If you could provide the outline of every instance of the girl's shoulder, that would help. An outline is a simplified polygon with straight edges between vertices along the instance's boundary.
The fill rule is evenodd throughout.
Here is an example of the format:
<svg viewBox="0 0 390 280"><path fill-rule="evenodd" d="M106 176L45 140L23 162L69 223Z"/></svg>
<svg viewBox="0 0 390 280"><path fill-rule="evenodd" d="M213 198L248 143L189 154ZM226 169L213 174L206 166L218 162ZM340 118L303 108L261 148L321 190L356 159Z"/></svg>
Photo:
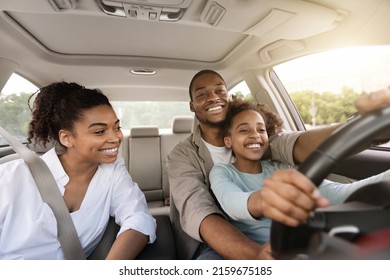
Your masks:
<svg viewBox="0 0 390 280"><path fill-rule="evenodd" d="M232 164L231 163L229 164L215 163L211 169L210 174L209 176L211 177L217 174L226 176L229 175L229 178L231 174L236 172L236 170Z"/></svg>
<svg viewBox="0 0 390 280"><path fill-rule="evenodd" d="M263 168L276 170L283 169L290 169L294 168L294 167L286 163L278 161L272 160L264 160L266 161L262 161L262 164Z"/></svg>

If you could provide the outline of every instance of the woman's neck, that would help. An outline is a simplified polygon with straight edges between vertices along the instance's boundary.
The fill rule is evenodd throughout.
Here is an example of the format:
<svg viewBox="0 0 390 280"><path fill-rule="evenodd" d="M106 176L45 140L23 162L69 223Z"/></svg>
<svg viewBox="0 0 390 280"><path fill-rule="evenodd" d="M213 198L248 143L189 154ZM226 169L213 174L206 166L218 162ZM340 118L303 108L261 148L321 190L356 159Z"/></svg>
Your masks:
<svg viewBox="0 0 390 280"><path fill-rule="evenodd" d="M72 179L76 179L86 181L90 181L96 172L97 168L98 168L98 164L93 164L85 162L78 160L78 156L71 155L67 152L65 152L65 153L59 156L60 161L65 171L71 180Z"/></svg>

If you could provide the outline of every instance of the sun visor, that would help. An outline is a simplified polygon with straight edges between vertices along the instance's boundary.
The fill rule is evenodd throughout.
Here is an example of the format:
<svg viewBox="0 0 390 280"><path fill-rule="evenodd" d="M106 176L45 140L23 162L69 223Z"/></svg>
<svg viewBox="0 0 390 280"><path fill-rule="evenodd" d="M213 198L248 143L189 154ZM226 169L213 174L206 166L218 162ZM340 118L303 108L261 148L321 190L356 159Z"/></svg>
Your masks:
<svg viewBox="0 0 390 280"><path fill-rule="evenodd" d="M1 68L0 75L0 94L1 92L1 91L12 74L19 65L16 63L10 60L0 57L0 70Z"/></svg>
<svg viewBox="0 0 390 280"><path fill-rule="evenodd" d="M209 0L206 4L202 12L201 17L202 22L219 29L239 32L245 34L256 36L265 36L273 39L298 40L322 33L335 27L344 18L347 13L338 11L322 6L304 1L287 1L275 0L271 1L265 0L250 0L246 1L244 6L243 1L221 0L213 1ZM251 1L251 5L247 4Z"/></svg>

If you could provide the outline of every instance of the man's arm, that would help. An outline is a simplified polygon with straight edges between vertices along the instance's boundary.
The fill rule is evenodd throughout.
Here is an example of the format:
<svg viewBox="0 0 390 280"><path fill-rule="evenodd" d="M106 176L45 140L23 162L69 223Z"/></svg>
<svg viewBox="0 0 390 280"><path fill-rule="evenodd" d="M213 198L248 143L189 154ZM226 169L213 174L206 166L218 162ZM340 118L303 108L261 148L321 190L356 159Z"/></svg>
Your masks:
<svg viewBox="0 0 390 280"><path fill-rule="evenodd" d="M202 241L199 232L200 224L205 217L213 213L222 215L222 213L216 204L205 181L205 175L203 174L201 164L199 163L194 151L180 143L172 150L168 156L167 165L167 170L169 178L170 190L174 203L178 211L180 218L180 223L182 228L189 236L198 241Z"/></svg>
<svg viewBox="0 0 390 280"><path fill-rule="evenodd" d="M338 128L343 124L338 125L333 125L328 127L316 129L304 132L298 138L294 146L293 151L294 162L298 164L303 162L322 142L326 139ZM390 88L362 95L356 99L355 104L358 114L362 115L380 108L384 106L390 106ZM378 139L390 139L390 135L388 132L387 134L381 135Z"/></svg>
<svg viewBox="0 0 390 280"><path fill-rule="evenodd" d="M213 214L206 217L202 222L200 226L200 234L205 243L225 259L263 259L268 260L273 259L270 245L267 243L262 246L246 237L243 233L220 215Z"/></svg>
<svg viewBox="0 0 390 280"><path fill-rule="evenodd" d="M297 139L294 146L293 151L293 156L295 164L300 164L326 139L338 128L343 124L338 124L336 125L332 125L322 128L314 129L303 132Z"/></svg>

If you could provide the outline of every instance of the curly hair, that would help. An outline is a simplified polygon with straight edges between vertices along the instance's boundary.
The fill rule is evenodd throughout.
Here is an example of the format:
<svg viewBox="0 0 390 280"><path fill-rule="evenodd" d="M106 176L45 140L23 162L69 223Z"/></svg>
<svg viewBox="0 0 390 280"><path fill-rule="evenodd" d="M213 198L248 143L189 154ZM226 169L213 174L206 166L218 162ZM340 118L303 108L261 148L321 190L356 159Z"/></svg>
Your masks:
<svg viewBox="0 0 390 280"><path fill-rule="evenodd" d="M75 122L82 118L84 110L93 108L100 105L107 105L112 107L107 97L99 89L88 89L76 83L56 82L44 87L29 97L28 105L32 97L36 95L33 106L29 107L32 113L32 119L29 125L27 141L31 144L33 138L36 143L44 146L53 140L59 142L58 132L62 129L66 129L72 131Z"/></svg>
<svg viewBox="0 0 390 280"><path fill-rule="evenodd" d="M229 129L232 123L234 117L240 113L247 110L252 110L260 113L264 120L265 121L266 129L268 136L271 136L281 131L283 124L283 120L265 104L263 103L256 104L256 103L246 100L241 99L237 97L233 97L229 104L229 108L222 129L222 133L225 138L229 133Z"/></svg>

